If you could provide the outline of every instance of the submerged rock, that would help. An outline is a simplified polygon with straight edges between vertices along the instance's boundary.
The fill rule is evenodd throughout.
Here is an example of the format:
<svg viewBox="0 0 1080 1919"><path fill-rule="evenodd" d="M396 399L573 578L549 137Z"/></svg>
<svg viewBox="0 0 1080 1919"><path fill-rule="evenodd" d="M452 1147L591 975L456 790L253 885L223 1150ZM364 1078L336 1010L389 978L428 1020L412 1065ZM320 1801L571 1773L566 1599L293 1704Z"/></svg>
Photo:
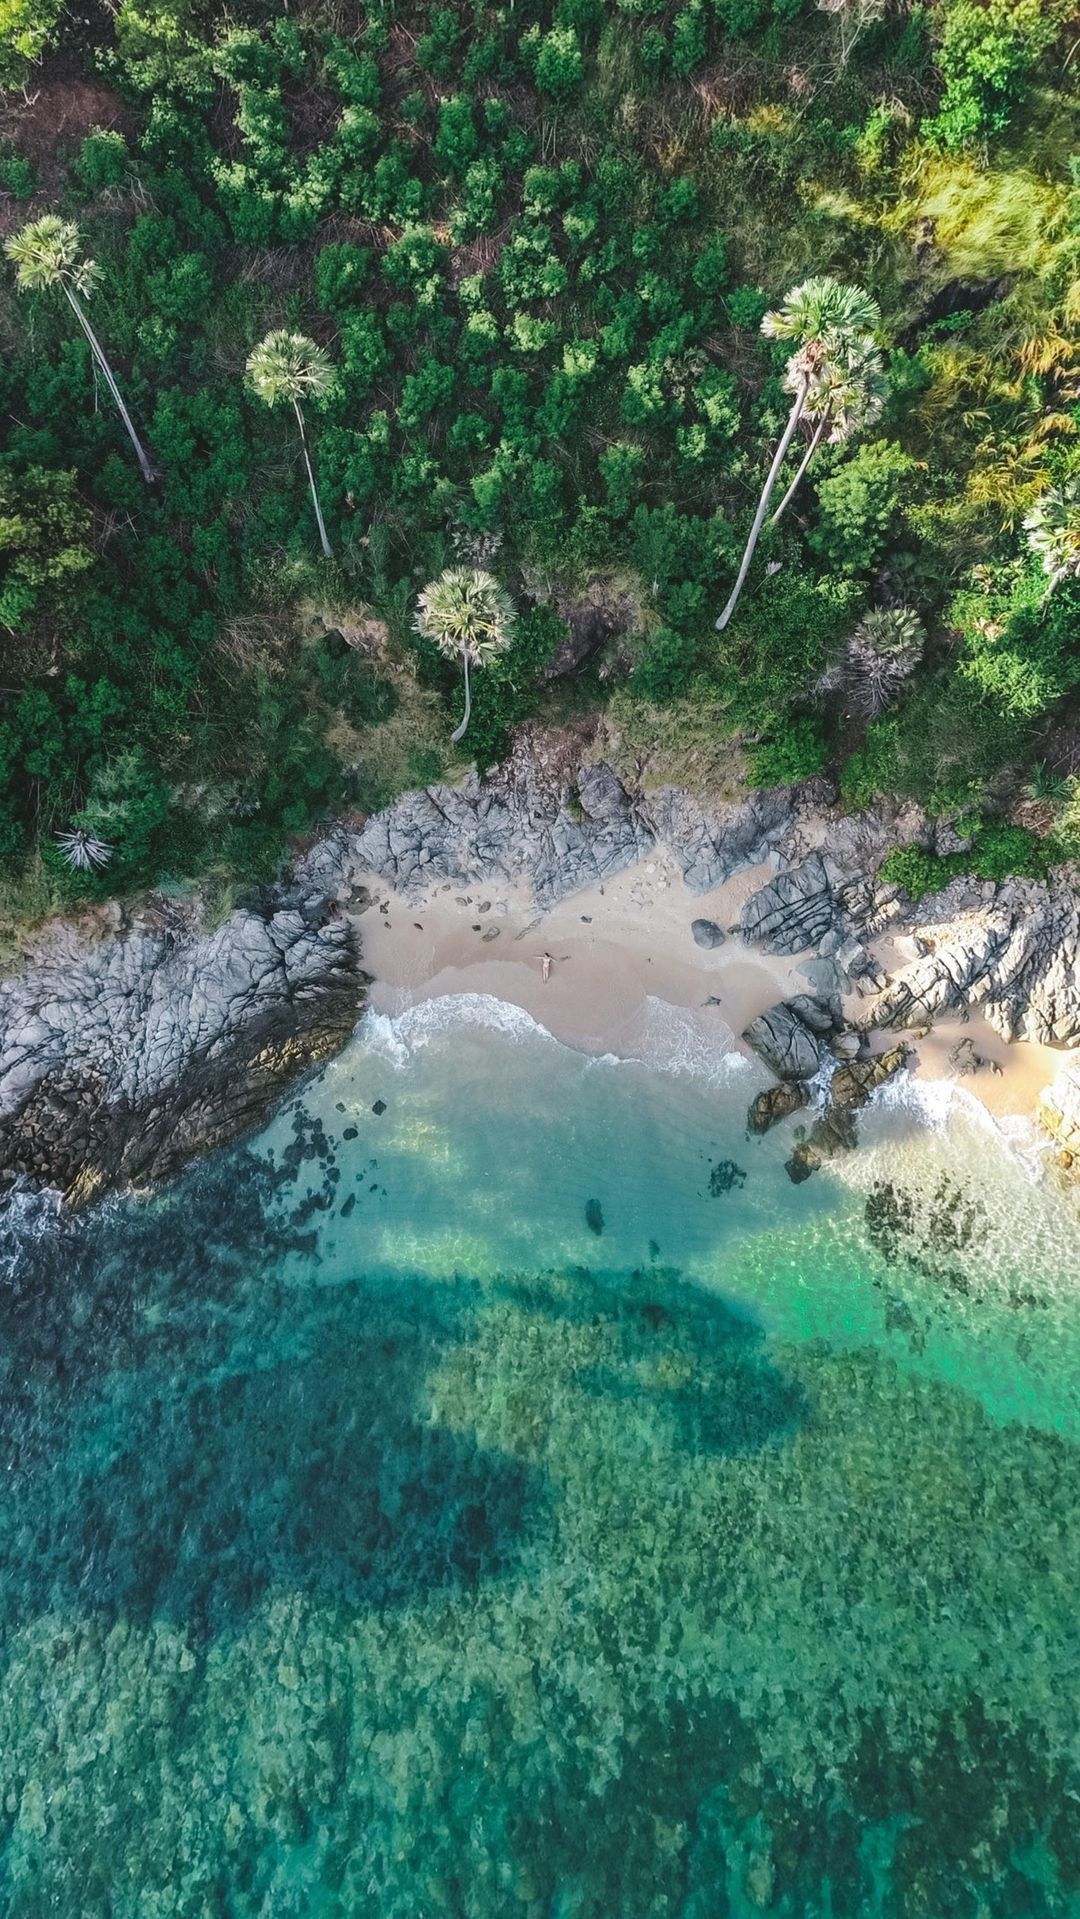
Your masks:
<svg viewBox="0 0 1080 1919"><path fill-rule="evenodd" d="M709 1181L710 1196L719 1197L744 1186L747 1176L746 1172L731 1159L721 1159L711 1169Z"/></svg>
<svg viewBox="0 0 1080 1919"><path fill-rule="evenodd" d="M594 1198L590 1198L585 1204L585 1219L589 1230L598 1236L602 1234L604 1229L604 1218L600 1202Z"/></svg>

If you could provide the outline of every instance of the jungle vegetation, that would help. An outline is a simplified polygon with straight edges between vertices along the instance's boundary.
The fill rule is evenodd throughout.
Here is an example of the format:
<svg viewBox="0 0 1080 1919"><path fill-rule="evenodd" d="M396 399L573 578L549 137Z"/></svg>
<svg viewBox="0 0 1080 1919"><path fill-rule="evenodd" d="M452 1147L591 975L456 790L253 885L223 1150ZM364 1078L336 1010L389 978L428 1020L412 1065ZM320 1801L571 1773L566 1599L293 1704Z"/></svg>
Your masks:
<svg viewBox="0 0 1080 1919"><path fill-rule="evenodd" d="M498 762L516 726L592 709L657 772L679 771L672 741L708 737L715 760L762 784L833 771L850 803L907 794L976 835L991 869L1038 871L1076 842L1080 743L1080 18L1072 0L520 0L501 6L382 0L362 11L333 0L119 0L63 12L50 0L0 0L0 648L0 915L28 917L58 901L205 878L246 885L270 877L289 839L343 808L375 808L407 786ZM588 593L630 608L615 639L562 675L567 610ZM498 630L489 644L462 637L453 581L481 580Z"/></svg>

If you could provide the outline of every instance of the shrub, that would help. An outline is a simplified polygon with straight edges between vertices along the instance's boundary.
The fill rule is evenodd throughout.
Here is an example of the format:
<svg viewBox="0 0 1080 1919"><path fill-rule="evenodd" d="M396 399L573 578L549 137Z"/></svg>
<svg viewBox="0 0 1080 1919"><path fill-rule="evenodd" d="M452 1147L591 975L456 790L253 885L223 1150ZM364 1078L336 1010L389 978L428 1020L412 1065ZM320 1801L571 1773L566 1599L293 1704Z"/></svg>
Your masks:
<svg viewBox="0 0 1080 1919"><path fill-rule="evenodd" d="M73 168L84 190L90 194L123 185L130 175L131 162L127 141L120 131L96 128L84 139Z"/></svg>
<svg viewBox="0 0 1080 1919"><path fill-rule="evenodd" d="M962 874L998 883L1013 877L1044 879L1052 861L1052 850L1045 841L1027 829L994 820L975 825L971 851L941 856L917 847L893 849L882 863L877 876L880 883L899 885L916 903L927 894L939 891Z"/></svg>
<svg viewBox="0 0 1080 1919"><path fill-rule="evenodd" d="M811 545L829 565L848 573L867 573L879 560L892 530L901 497L902 483L915 465L911 457L890 441L876 440L860 446L851 457L818 483L819 523L811 537Z"/></svg>
<svg viewBox="0 0 1080 1919"><path fill-rule="evenodd" d="M748 784L753 787L766 787L797 782L812 777L823 769L826 758L826 749L818 725L810 717L778 720L767 739L751 750Z"/></svg>
<svg viewBox="0 0 1080 1919"><path fill-rule="evenodd" d="M537 86L540 91L560 99L580 87L583 75L583 58L577 34L571 26L553 29L539 40L535 50L534 71Z"/></svg>

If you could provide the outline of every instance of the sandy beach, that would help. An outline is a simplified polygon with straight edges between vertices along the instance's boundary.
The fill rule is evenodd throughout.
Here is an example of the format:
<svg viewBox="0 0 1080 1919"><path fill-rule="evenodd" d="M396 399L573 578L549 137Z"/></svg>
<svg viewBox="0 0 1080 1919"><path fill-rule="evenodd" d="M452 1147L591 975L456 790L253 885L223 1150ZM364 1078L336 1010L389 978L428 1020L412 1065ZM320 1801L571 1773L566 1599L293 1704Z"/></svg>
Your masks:
<svg viewBox="0 0 1080 1919"><path fill-rule="evenodd" d="M580 892L541 915L526 887L489 885L463 890L444 883L420 901L406 901L375 874L366 881L372 901L360 917L364 967L373 977L370 1005L393 1016L425 1000L452 994L487 994L523 1008L557 1038L585 1052L633 1055L649 1020L650 1001L682 1007L712 1045L749 1052L738 1037L749 1022L777 1000L811 989L800 968L810 956L772 957L747 946L734 931L744 899L773 875L768 864L745 870L708 895L690 893L674 863L658 853L603 884ZM976 1054L991 1063L960 1081L995 1115L1030 1115L1061 1059L1054 1049L1024 1042L1006 1043L976 1013L968 1021L944 1020L914 1045L913 1070L923 1079L960 1079L950 1056L960 1040L971 1039ZM883 969L895 972L916 952L911 941L901 936L874 942ZM690 927L696 918L713 921L726 935L723 945L709 950L696 944ZM895 1034L882 1034L876 1046L894 1043Z"/></svg>

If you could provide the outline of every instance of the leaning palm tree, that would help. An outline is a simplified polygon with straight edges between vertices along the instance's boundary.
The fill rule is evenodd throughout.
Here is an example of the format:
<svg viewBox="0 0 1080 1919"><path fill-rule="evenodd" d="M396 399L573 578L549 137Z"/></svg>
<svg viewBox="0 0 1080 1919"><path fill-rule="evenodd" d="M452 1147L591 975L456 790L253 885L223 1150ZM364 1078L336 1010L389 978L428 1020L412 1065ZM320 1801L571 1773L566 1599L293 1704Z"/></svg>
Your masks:
<svg viewBox="0 0 1080 1919"><path fill-rule="evenodd" d="M804 406L803 421L813 428L802 461L769 523L776 526L789 505L823 441L834 446L844 444L876 421L882 412L886 393L883 358L871 335L858 338L842 354L828 357L813 381Z"/></svg>
<svg viewBox="0 0 1080 1919"><path fill-rule="evenodd" d="M415 620L416 631L433 642L446 657L461 659L464 668L465 708L463 720L451 737L456 744L465 734L471 715L470 667L481 665L502 650L511 639L516 619L509 596L491 574L479 568L455 567L446 570L420 593Z"/></svg>
<svg viewBox="0 0 1080 1919"><path fill-rule="evenodd" d="M1068 576L1080 577L1080 475L1059 486L1051 487L1036 503L1024 520L1028 543L1049 578L1046 597Z"/></svg>
<svg viewBox="0 0 1080 1919"><path fill-rule="evenodd" d="M828 368L856 352L881 323L877 303L863 289L838 282L829 276L816 276L795 287L780 308L765 314L761 330L768 338L793 341L796 346L786 366L784 385L793 398L788 420L778 445L761 494L732 593L716 624L717 630L724 630L739 600L766 515L772 492L814 385L825 377Z"/></svg>
<svg viewBox="0 0 1080 1919"><path fill-rule="evenodd" d="M31 222L4 242L4 253L16 268L16 282L19 292L58 288L63 292L82 329L119 412L135 452L143 479L151 484L158 476L137 434L108 361L84 308L101 277L101 270L93 260L83 257L79 226L50 214Z"/></svg>
<svg viewBox="0 0 1080 1919"><path fill-rule="evenodd" d="M271 409L281 401L293 407L299 431L302 451L314 508L322 551L326 557L332 557L310 458L301 401L305 397L320 398L328 392L334 381L334 370L328 355L307 336L286 330L271 331L250 354L245 369L253 391Z"/></svg>

